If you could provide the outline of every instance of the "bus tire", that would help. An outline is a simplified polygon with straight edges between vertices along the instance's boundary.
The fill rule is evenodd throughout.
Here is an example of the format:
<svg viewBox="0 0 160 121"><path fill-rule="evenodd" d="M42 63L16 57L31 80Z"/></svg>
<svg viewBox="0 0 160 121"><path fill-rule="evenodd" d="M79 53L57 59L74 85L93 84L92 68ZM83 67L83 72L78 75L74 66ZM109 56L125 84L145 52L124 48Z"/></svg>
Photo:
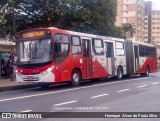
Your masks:
<svg viewBox="0 0 160 121"><path fill-rule="evenodd" d="M149 76L150 70L148 65L146 68L146 72L139 75L146 77Z"/></svg>
<svg viewBox="0 0 160 121"><path fill-rule="evenodd" d="M120 80L123 78L123 68L119 66L117 70L117 79Z"/></svg>
<svg viewBox="0 0 160 121"><path fill-rule="evenodd" d="M72 74L70 85L73 87L81 85L80 84L81 79L81 75L79 71L78 70L74 70L72 73Z"/></svg>
<svg viewBox="0 0 160 121"><path fill-rule="evenodd" d="M149 66L147 66L146 69L146 71L144 76L149 76L150 72Z"/></svg>

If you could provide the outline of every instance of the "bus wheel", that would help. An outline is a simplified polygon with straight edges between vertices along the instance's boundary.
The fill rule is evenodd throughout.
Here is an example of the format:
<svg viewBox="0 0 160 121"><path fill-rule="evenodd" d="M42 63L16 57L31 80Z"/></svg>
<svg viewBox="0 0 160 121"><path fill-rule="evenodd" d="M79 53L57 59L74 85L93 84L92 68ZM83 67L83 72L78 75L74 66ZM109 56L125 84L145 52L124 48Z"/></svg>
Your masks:
<svg viewBox="0 0 160 121"><path fill-rule="evenodd" d="M71 80L70 85L74 87L79 85L81 80L81 75L79 71L78 70L74 70L72 74L72 76Z"/></svg>
<svg viewBox="0 0 160 121"><path fill-rule="evenodd" d="M146 72L142 74L139 75L143 76L149 76L150 71L148 65L146 68Z"/></svg>
<svg viewBox="0 0 160 121"><path fill-rule="evenodd" d="M122 67L118 67L117 74L117 79L120 80L123 78L123 71Z"/></svg>
<svg viewBox="0 0 160 121"><path fill-rule="evenodd" d="M148 66L147 66L145 74L145 76L149 76L150 71Z"/></svg>

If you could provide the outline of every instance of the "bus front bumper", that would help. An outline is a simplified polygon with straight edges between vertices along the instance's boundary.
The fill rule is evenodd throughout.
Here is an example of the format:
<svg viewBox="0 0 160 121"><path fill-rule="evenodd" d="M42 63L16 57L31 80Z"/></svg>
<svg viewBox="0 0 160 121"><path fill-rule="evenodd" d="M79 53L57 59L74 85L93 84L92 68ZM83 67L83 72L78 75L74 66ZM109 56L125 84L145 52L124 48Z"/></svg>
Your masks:
<svg viewBox="0 0 160 121"><path fill-rule="evenodd" d="M55 75L51 72L50 72L46 74L41 74L31 75L27 75L17 74L16 72L16 81L20 83L51 83L55 82Z"/></svg>

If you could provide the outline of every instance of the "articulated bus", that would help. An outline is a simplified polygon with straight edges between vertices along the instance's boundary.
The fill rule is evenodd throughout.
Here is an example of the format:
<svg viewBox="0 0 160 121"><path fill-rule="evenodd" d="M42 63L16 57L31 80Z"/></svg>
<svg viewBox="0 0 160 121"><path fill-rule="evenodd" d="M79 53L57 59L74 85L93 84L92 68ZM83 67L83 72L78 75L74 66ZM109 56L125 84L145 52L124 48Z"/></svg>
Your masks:
<svg viewBox="0 0 160 121"><path fill-rule="evenodd" d="M52 27L48 28L40 28L27 30L20 32L16 34L17 63L16 72L16 78L17 82L27 83L26 82L43 84L48 87L51 84L56 83L69 82L73 86L79 85L82 80L95 79L106 78L115 76L119 79L122 79L125 75L127 76L135 74L139 74L142 76L149 76L149 74L157 70L157 65L156 48L152 45L137 42L121 39L102 36L82 33L64 30L59 29L57 28Z"/></svg>

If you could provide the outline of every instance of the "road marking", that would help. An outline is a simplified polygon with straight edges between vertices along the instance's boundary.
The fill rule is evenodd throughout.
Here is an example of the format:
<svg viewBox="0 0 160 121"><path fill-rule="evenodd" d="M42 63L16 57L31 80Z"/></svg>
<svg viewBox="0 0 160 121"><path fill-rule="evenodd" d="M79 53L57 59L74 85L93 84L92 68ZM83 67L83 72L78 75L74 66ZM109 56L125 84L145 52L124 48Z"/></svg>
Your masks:
<svg viewBox="0 0 160 121"><path fill-rule="evenodd" d="M152 83L152 85L155 85L160 83L158 82L154 82L156 83Z"/></svg>
<svg viewBox="0 0 160 121"><path fill-rule="evenodd" d="M92 99L105 96L110 95L108 94L102 94L100 95L90 97L92 98Z"/></svg>
<svg viewBox="0 0 160 121"><path fill-rule="evenodd" d="M145 78L141 79L143 80L147 79Z"/></svg>
<svg viewBox="0 0 160 121"><path fill-rule="evenodd" d="M106 83L95 85L83 87L81 87L69 89L58 91L51 92L38 94L25 96L17 97L13 98L1 99L0 102L8 101L22 99L34 97L46 95L59 93L64 92L72 91L77 90L83 89L96 87L108 85L120 83L130 82L134 80L139 80L144 78L138 78L139 79L133 79L121 81L114 82L108 83ZM146 78L145 79L151 78L152 77L148 77Z"/></svg>
<svg viewBox="0 0 160 121"><path fill-rule="evenodd" d="M24 111L20 111L23 112L31 112L33 110L26 110Z"/></svg>
<svg viewBox="0 0 160 121"><path fill-rule="evenodd" d="M141 85L143 86L139 86L136 88L142 88L148 86L146 85Z"/></svg>
<svg viewBox="0 0 160 121"><path fill-rule="evenodd" d="M139 88L138 91L141 91L146 89L148 88Z"/></svg>
<svg viewBox="0 0 160 121"><path fill-rule="evenodd" d="M120 93L121 92L123 92L131 90L132 89L126 89L122 90L116 91Z"/></svg>
<svg viewBox="0 0 160 121"><path fill-rule="evenodd" d="M77 102L77 100L73 100L75 101L64 102L64 103L55 104L52 106L58 106L62 105L69 104Z"/></svg>

